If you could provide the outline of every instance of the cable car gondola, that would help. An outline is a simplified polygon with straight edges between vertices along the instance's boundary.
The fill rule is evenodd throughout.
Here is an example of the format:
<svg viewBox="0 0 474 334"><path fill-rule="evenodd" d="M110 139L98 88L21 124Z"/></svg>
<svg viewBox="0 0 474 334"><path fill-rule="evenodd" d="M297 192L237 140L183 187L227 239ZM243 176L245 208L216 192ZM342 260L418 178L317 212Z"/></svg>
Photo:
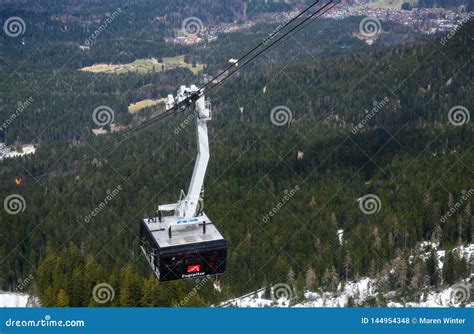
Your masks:
<svg viewBox="0 0 474 334"><path fill-rule="evenodd" d="M287 22L280 28L263 41L225 69L199 89L193 85L189 87L181 86L175 99L172 94L168 96L166 112L152 118L139 127L143 129L177 111L183 111L193 104L196 121L197 131L198 154L189 189L187 194L182 193L180 200L175 204L159 205L156 217L143 219L140 224L140 238L141 248L151 267L160 281L166 281L210 275L221 274L225 272L227 253L227 243L219 231L211 222L206 214L199 209L199 203L202 199L203 184L209 158L207 123L211 118L211 105L205 101L204 90L209 91L220 85L269 49L276 45L288 35L301 30L315 18L320 17L337 5L341 0L330 0L310 14L310 9L315 8L320 1L316 1ZM123 141L127 139L130 134L126 133L118 138ZM291 25L291 29L277 37L282 30ZM174 212L170 215L164 215L163 212ZM307 17L302 17L307 13Z"/></svg>
<svg viewBox="0 0 474 334"><path fill-rule="evenodd" d="M159 205L156 217L141 220L140 229L140 238L141 248L151 268L160 281L167 281L211 275L223 274L225 270L227 253L227 243L220 232L205 213L201 209L203 184L209 158L209 151L207 123L211 118L211 107L200 90L195 85L189 87L182 86L178 91L176 99L171 95L168 96L167 109L180 108L181 102L191 100L194 104L194 111L196 117L198 153L187 195L183 191L180 200L173 204ZM165 215L164 212L173 212L169 215Z"/></svg>

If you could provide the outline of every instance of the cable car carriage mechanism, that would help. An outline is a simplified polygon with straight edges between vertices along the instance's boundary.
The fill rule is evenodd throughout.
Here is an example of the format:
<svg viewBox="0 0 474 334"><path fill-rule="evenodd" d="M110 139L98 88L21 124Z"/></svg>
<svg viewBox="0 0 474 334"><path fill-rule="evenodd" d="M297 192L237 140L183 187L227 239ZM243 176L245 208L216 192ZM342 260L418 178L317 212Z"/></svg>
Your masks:
<svg viewBox="0 0 474 334"><path fill-rule="evenodd" d="M140 226L140 246L151 268L161 282L212 275L223 274L225 270L227 253L227 242L219 231L206 214L202 211L203 183L210 155L208 137L207 122L211 120L211 105L205 98L204 94L193 84L189 87L181 86L177 93L177 98L169 94L166 105L167 111L171 110L184 111L189 105L194 104L194 112L197 131L197 143L198 153L187 195L182 191L178 203L159 205L156 217L142 219Z"/></svg>

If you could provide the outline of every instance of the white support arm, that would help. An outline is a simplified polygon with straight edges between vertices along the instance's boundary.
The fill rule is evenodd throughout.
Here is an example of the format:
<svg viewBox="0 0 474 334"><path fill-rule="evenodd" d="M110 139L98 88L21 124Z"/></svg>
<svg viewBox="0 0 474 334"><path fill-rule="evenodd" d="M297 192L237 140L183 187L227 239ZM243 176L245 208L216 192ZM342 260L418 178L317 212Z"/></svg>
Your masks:
<svg viewBox="0 0 474 334"><path fill-rule="evenodd" d="M198 152L187 194L184 198L179 200L177 204L170 204L158 206L160 211L170 211L175 209L175 215L180 218L190 218L195 217L198 212L201 195L205 176L210 156L209 151L209 147L207 123L211 118L211 113L210 106L206 104L205 97L195 85L189 87L181 86L178 91L176 99L169 95L167 101L167 110L174 108L187 99L193 94L199 93L198 98L194 102L194 110L196 117L196 125L197 147Z"/></svg>
<svg viewBox="0 0 474 334"><path fill-rule="evenodd" d="M203 94L195 103L196 123L197 128L196 132L197 138L197 146L198 152L191 181L188 190L184 205L184 217L188 218L195 216L198 208L199 202L210 155L209 150L208 132L207 127L207 122L210 118L210 109L206 108L205 98Z"/></svg>

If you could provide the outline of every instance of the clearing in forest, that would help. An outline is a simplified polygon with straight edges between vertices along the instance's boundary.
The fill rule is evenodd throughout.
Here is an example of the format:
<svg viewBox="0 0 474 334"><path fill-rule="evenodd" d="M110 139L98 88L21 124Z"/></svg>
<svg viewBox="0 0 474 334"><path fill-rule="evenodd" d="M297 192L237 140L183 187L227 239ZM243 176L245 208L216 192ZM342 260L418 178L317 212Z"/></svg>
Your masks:
<svg viewBox="0 0 474 334"><path fill-rule="evenodd" d="M121 74L131 72L143 73L165 71L180 68L187 68L196 75L204 70L204 65L199 63L194 64L185 62L185 55L180 56L170 57L164 57L160 63L156 58L140 59L134 61L130 63L122 64L97 64L79 69L82 71L94 73L104 73Z"/></svg>

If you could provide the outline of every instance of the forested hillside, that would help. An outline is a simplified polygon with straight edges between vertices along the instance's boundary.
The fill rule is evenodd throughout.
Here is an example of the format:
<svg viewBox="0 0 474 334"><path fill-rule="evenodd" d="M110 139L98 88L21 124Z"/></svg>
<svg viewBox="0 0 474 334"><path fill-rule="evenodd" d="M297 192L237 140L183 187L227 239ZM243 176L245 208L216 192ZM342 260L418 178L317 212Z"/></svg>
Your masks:
<svg viewBox="0 0 474 334"><path fill-rule="evenodd" d="M26 112L22 113L22 122L15 122L6 128L0 128L0 139L9 144L20 143L55 143L59 140L77 140L90 132L94 126L90 114L97 106L108 105L114 110L116 123L124 125L141 122L144 115L130 115L126 110L130 103L151 98L157 99L165 97L180 84L192 81L198 84L204 82L202 76L192 77L191 73L182 69L159 73L159 65L143 75L132 71L125 74L97 74L78 71L83 67L102 62L115 64L151 57L160 58L181 55L191 55L204 65L204 74L214 75L227 65L230 58L238 57L245 48L260 43L275 27L259 23L251 34L238 32L223 36L216 41L194 47L165 44L162 31L157 26L137 37L135 31L122 24L124 19L121 14L88 51L82 51L78 48L88 35L86 31L70 32L63 36L49 36L50 31L36 32L30 36L25 33L25 44L17 43L10 38L0 45L5 51L0 54L1 72L6 79L0 82L0 116L7 120L19 103L31 98L33 102ZM308 60L312 62L322 58L331 58L341 55L367 50L367 45L352 36L359 28L360 17L353 17L342 21L328 20L317 21L276 48L271 49L264 59L256 64L248 73L264 73L268 76L272 68L298 61ZM387 22L384 27L392 32L386 37L381 37L380 46L426 39L407 28ZM51 22L49 18L38 18L41 26L48 27L59 23ZM130 33L130 40L124 38Z"/></svg>
<svg viewBox="0 0 474 334"><path fill-rule="evenodd" d="M1 162L0 198L16 192L25 198L26 210L16 216L0 210L0 281L3 289L14 290L19 279L34 275L28 291L38 295L45 306L99 306L90 294L96 284L105 282L114 288L115 297L108 306L196 306L213 304L272 283L289 282L301 293L304 289L332 289L336 284L362 276L376 277L390 271L396 258L405 275L394 275L387 289L397 289L400 296L408 298L413 290L448 285L468 274L468 264L455 253L446 257L443 273L435 265L435 255L410 263L410 256L418 243L429 239L447 250L472 241L473 223L471 198L461 202L455 213L440 220L473 186L473 123L456 126L448 121L449 109L459 105L474 111L472 88L474 22L470 22L443 46L438 41L393 46L377 45L369 49L340 34L341 52L314 57L309 53L287 62L284 46L266 59L245 70L211 94L214 118L210 125L212 159L205 185L205 210L229 241L228 273L209 281L196 293L189 295L196 283L191 281L157 284L141 254L138 235L140 218L152 216L158 204L176 200L190 178L195 156L195 137L192 125L176 132L188 115L175 115L119 145L109 136L93 138L91 112L98 105L109 105L115 110L117 123L136 125L147 113L134 118L124 110L127 104L143 97L160 97L197 78L185 70L140 75L133 73L117 76L85 74L66 67L51 72L48 65L29 63L1 83L5 99L22 101L32 93L34 104L5 136L6 142L25 141L45 142L35 156ZM378 212L369 215L360 210L359 200L369 193L381 199ZM291 111L284 126L276 126L269 116L276 106L285 106ZM116 188L122 189L91 219L85 219ZM18 176L32 180L17 187L10 181ZM20 82L24 89L7 90L9 81ZM4 73L14 65L2 59ZM39 85L46 89L38 93L29 88ZM72 105L78 113L61 112ZM51 115L56 110L61 116L57 122ZM277 214L268 214L279 206ZM337 233L343 229L342 241Z"/></svg>

